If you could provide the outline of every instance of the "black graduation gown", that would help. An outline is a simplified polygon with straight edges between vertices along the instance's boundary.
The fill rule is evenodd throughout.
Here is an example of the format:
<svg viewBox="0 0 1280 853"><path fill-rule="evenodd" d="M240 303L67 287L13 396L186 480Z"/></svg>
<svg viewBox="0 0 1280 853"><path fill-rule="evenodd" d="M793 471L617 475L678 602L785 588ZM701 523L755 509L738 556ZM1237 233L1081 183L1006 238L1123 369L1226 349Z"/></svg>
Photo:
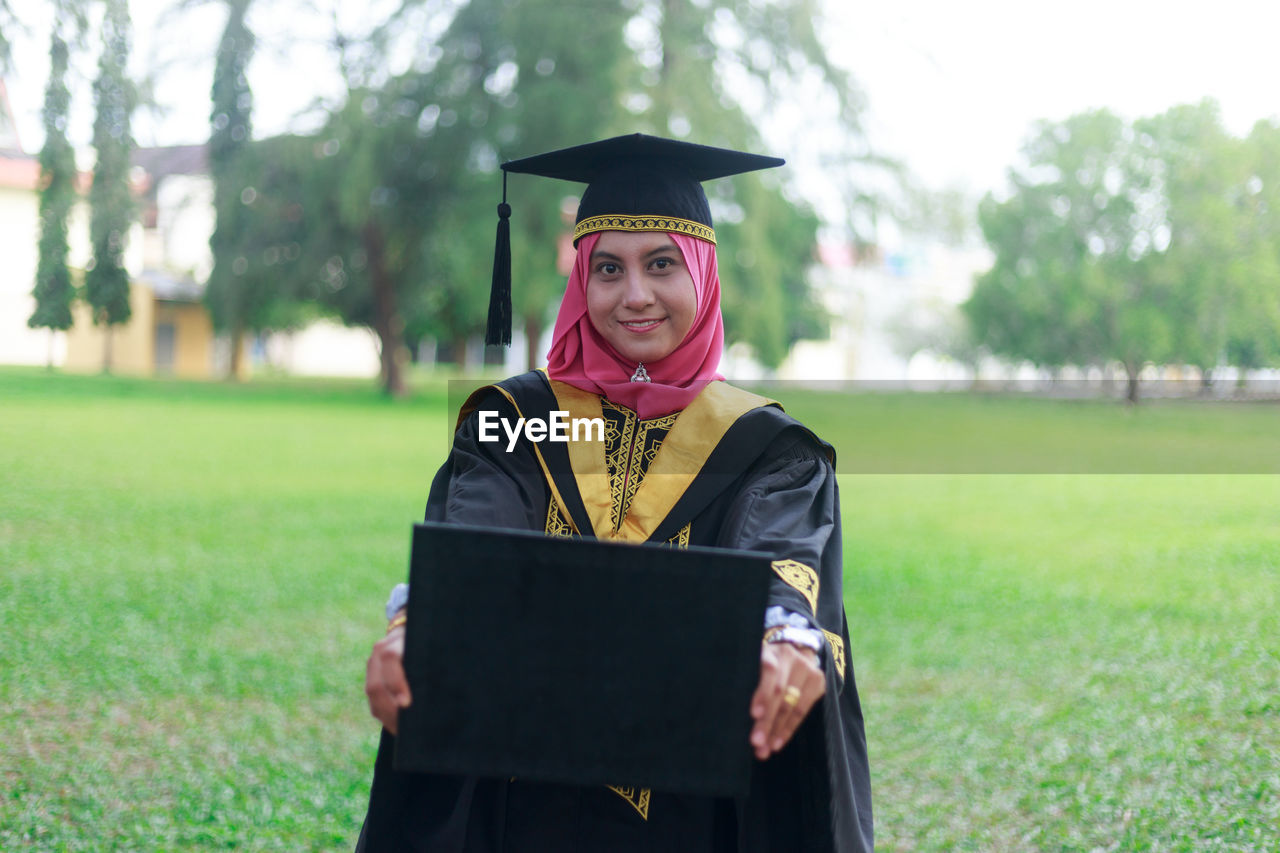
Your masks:
<svg viewBox="0 0 1280 853"><path fill-rule="evenodd" d="M574 416L600 415L600 399L531 371L475 393L463 409L450 456L433 480L426 519L542 531L552 535L579 535L749 549L776 555L769 602L807 616L828 640L823 659L828 689L782 752L755 766L750 795L741 802L714 802L627 788L591 790L508 781L400 773L391 768L394 739L384 731L377 756L369 808L357 849L366 853L407 850L452 853L517 849L686 850L693 834L701 850L771 851L870 851L873 843L870 785L863 721L852 668L842 596L842 565L839 503L831 448L769 401L722 383L711 383L664 437L665 461L686 460L663 469L657 453L623 520L618 519L618 496L600 493L602 478L587 477L589 464L567 444L520 442L512 452L501 442L479 442L476 409L496 410L501 418L546 417L552 410L568 410ZM553 832L574 832L543 844L527 832L530 807Z"/></svg>

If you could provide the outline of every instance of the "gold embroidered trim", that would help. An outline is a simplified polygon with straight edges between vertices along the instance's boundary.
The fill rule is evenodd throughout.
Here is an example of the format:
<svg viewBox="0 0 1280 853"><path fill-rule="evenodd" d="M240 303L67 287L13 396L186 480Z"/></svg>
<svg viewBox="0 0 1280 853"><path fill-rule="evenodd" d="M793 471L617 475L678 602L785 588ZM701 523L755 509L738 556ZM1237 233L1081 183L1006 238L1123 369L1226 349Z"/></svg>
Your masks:
<svg viewBox="0 0 1280 853"><path fill-rule="evenodd" d="M684 526L677 534L669 539L667 543L682 549L687 548L690 542L691 536L691 523Z"/></svg>
<svg viewBox="0 0 1280 853"><path fill-rule="evenodd" d="M841 636L832 632L823 629L823 633L828 641L832 654L834 663L841 680L844 680L845 670L845 652L843 640Z"/></svg>
<svg viewBox="0 0 1280 853"><path fill-rule="evenodd" d="M611 504L611 530L617 530L620 518L624 517L637 485L627 469L627 456L634 438L636 416L627 409L612 404L607 400L601 399L602 410L607 408L618 413L622 419L621 425L617 426L612 418L606 418L605 439L606 467L609 477ZM630 494L624 493L624 483L627 487Z"/></svg>
<svg viewBox="0 0 1280 853"><path fill-rule="evenodd" d="M606 442L569 442L567 446L571 468L593 532L600 539L610 538L608 534L611 527L612 499L605 452L608 442L606 433ZM570 418L604 418L600 397L558 380L548 380L557 401L558 408L569 412Z"/></svg>
<svg viewBox="0 0 1280 853"><path fill-rule="evenodd" d="M629 803L640 815L643 820L647 821L651 797L651 789L608 785L607 788L617 794Z"/></svg>
<svg viewBox="0 0 1280 853"><path fill-rule="evenodd" d="M610 481L612 531L616 532L628 512L634 497L666 436L676 422L677 413L646 420L638 418L631 410L605 399L600 399L602 410L613 414L606 418L605 443L606 466Z"/></svg>
<svg viewBox="0 0 1280 853"><path fill-rule="evenodd" d="M777 560L772 562L772 567L775 572L782 580L802 594L808 602L812 613L816 615L816 607L819 590L819 579L817 573L811 568L797 561L789 560Z"/></svg>
<svg viewBox="0 0 1280 853"><path fill-rule="evenodd" d="M563 538L570 538L574 536L574 531L571 525L561 515L554 499L549 501L547 518L544 527L544 533L549 536Z"/></svg>
<svg viewBox="0 0 1280 853"><path fill-rule="evenodd" d="M682 233L715 244L716 242L714 229L704 224L680 218L653 216L602 215L583 220L575 226L573 237L575 242L583 236L590 233L609 230L632 231L656 231Z"/></svg>
<svg viewBox="0 0 1280 853"><path fill-rule="evenodd" d="M612 502L604 449L599 442L570 442L568 446L571 465L581 496L597 538L637 542L647 541L696 478L707 458L735 421L749 410L765 405L778 405L773 401L737 388L721 381L714 381L707 384L697 398L677 416L675 423L662 443L617 530L612 530ZM571 417L603 417L600 397L557 380L549 380L559 407L570 412Z"/></svg>

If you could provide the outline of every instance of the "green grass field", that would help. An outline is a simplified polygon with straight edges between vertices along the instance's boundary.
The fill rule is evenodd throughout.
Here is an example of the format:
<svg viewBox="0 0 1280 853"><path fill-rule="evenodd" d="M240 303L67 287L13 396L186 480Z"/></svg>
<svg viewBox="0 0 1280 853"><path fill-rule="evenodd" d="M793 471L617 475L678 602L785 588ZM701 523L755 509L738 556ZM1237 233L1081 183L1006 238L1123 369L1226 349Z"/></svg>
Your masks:
<svg viewBox="0 0 1280 853"><path fill-rule="evenodd" d="M408 401L388 402L363 383L254 383L244 387L57 375L7 368L0 374L0 850L343 850L352 847L363 812L376 734L362 695L363 659L382 628L381 603L406 570L409 526L419 515L446 436L445 387L437 383ZM1107 475L842 474L849 621L872 758L878 840L884 850L1280 850L1280 478L1271 474ZM1280 434L1280 408L1171 404L1132 411L1110 404L948 397L797 394L791 409L850 457L877 448L871 470L947 470L943 456L922 467L920 424L969 423L976 435L1065 435L1103 470L1117 447L1208 447L1204 470L1239 470Z"/></svg>

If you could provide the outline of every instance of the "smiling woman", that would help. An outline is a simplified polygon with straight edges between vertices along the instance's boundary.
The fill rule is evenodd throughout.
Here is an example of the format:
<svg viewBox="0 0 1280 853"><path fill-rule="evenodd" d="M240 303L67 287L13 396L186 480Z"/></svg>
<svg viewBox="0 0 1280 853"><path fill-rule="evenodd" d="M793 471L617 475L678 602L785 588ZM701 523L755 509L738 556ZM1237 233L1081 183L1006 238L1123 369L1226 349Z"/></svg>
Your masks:
<svg viewBox="0 0 1280 853"><path fill-rule="evenodd" d="M618 232L608 231L593 239L594 247L586 247L591 269L587 287L588 315L592 325L619 355L642 364L657 362L669 355L685 340L698 313L698 293L682 252L670 234L659 232Z"/></svg>
<svg viewBox="0 0 1280 853"><path fill-rule="evenodd" d="M399 587L388 604L389 634L376 644L367 664L366 689L371 712L384 726L360 851L426 850L444 853L565 850L619 853L666 850L719 853L789 850L866 851L873 845L866 747L843 607L841 542L833 450L772 402L726 384L717 371L724 342L714 228L700 181L781 164L771 158L635 134L503 164L504 170L587 182L574 229L576 256L558 313L547 367L479 390L464 406L449 459L432 484L427 521L538 531L551 536L748 550L769 554L772 571L766 609L757 615L758 602L738 610L762 630L756 688L740 714L722 726L742 725L741 755L758 759L737 798L646 788L627 778L610 785L562 784L542 779L401 773L391 763L401 708L434 700L428 686L407 684L403 664L406 592ZM527 423L556 416L604 422L602 440L552 442L510 429L507 445L485 438L492 423ZM575 670L579 657L564 648L564 665L546 670L546 689L560 695L607 694L618 680L637 678L625 665L567 680L553 673ZM648 649L659 635L678 649L660 658L670 676L692 669L693 656L679 639L701 628L670 619L634 645ZM501 224L490 332L496 341L509 337L509 268ZM681 582L654 555L648 584L662 603L680 599ZM564 589L564 614L629 606ZM673 732L626 732L631 748L663 750ZM512 721L482 702L474 706L473 728L510 726ZM734 612L734 595L718 594L707 625ZM638 690L665 696L664 686L640 681ZM702 728L679 733L697 741ZM537 709L519 709L526 724Z"/></svg>

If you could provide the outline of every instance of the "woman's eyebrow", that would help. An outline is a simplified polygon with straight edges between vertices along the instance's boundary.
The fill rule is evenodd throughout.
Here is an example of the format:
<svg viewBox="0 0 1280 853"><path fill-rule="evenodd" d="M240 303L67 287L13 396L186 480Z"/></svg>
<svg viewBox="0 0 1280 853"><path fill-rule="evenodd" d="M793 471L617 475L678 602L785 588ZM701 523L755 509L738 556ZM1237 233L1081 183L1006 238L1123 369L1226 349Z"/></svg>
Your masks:
<svg viewBox="0 0 1280 853"><path fill-rule="evenodd" d="M591 259L592 262L603 259L615 261L621 260L619 257L609 252L601 250L596 250L592 252Z"/></svg>

